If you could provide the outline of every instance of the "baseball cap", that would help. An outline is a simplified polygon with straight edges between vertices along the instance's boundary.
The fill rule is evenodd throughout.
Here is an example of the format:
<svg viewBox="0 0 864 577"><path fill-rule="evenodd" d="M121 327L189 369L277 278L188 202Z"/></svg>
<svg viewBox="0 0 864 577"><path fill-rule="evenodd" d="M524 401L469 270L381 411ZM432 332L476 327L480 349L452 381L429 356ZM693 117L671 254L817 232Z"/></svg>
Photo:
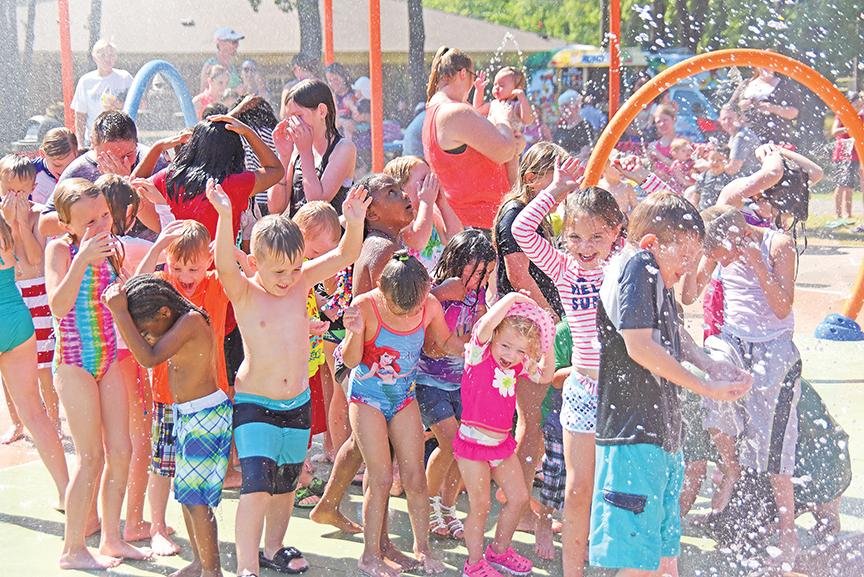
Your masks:
<svg viewBox="0 0 864 577"><path fill-rule="evenodd" d="M558 106L561 107L571 104L582 104L583 99L582 95L578 92L572 89L568 89L561 94L558 99Z"/></svg>
<svg viewBox="0 0 864 577"><path fill-rule="evenodd" d="M221 27L215 30L214 37L215 41L238 41L243 39L246 37L244 35L229 27Z"/></svg>
<svg viewBox="0 0 864 577"><path fill-rule="evenodd" d="M360 92L365 99L371 99L371 80L365 76L361 76L353 83L352 88L354 90Z"/></svg>

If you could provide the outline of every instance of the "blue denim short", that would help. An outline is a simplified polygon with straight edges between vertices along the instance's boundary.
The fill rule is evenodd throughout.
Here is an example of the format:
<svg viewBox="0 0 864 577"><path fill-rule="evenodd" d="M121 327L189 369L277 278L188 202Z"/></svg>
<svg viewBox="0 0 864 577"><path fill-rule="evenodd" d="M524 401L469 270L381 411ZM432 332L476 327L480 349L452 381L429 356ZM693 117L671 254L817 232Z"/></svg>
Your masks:
<svg viewBox="0 0 864 577"><path fill-rule="evenodd" d="M457 421L461 419L462 407L460 388L450 391L432 386L417 384L415 388L415 392L424 427L428 428L450 417L454 417Z"/></svg>

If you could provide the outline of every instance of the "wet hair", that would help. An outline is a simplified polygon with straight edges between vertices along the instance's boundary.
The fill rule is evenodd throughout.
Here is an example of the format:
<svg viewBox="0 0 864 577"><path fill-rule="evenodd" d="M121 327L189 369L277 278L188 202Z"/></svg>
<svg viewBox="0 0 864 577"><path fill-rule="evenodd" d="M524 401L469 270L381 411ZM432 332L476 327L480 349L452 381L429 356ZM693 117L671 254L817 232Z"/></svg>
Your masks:
<svg viewBox="0 0 864 577"><path fill-rule="evenodd" d="M228 75L229 72L228 69L223 66L218 64L213 64L210 68L208 72L207 78L211 80L223 75Z"/></svg>
<svg viewBox="0 0 864 577"><path fill-rule="evenodd" d="M291 101L304 108L313 110L322 104L326 105L327 112L325 119L326 135L328 142L340 134L336 126L336 110L332 91L326 83L317 79L307 79L299 82L290 88L284 99L284 105Z"/></svg>
<svg viewBox="0 0 864 577"><path fill-rule="evenodd" d="M541 353L541 329L535 322L525 317L516 315L512 315L504 318L493 331L493 341L503 328L510 328L516 332L527 340L529 349L528 354L533 359L538 359Z"/></svg>
<svg viewBox="0 0 864 577"><path fill-rule="evenodd" d="M378 287L387 300L393 303L402 311L412 310L421 304L428 294L431 286L431 280L427 271L420 261L411 255L405 250L400 250L395 253L384 267L378 282Z"/></svg>
<svg viewBox="0 0 864 577"><path fill-rule="evenodd" d="M309 201L297 210L292 219L306 235L314 231L319 232L326 230L330 231L335 235L341 236L342 230L338 214L334 207L329 202L323 201Z"/></svg>
<svg viewBox="0 0 864 577"><path fill-rule="evenodd" d="M301 52L292 57L291 65L304 69L312 73L314 77L318 78L321 77L321 64L319 58L312 54Z"/></svg>
<svg viewBox="0 0 864 577"><path fill-rule="evenodd" d="M427 103L439 89L441 81L451 78L457 74L460 70L473 70L473 62L471 58L457 49L445 46L441 46L437 51L432 61L430 74L428 79L427 88Z"/></svg>
<svg viewBox="0 0 864 577"><path fill-rule="evenodd" d="M272 132L278 123L278 120L272 107L267 100L259 96L255 96L250 101L241 111L233 114L234 117L251 127L254 131L267 130ZM234 105L236 107L244 99L240 97Z"/></svg>
<svg viewBox="0 0 864 577"><path fill-rule="evenodd" d="M98 115L94 121L91 133L91 141L96 144L119 141L132 141L137 143L138 139L137 128L132 118L127 113L120 111L111 110L105 111Z"/></svg>
<svg viewBox="0 0 864 577"><path fill-rule="evenodd" d="M110 174L103 174L94 183L106 198L112 218L112 235L124 235L134 222L137 216L140 204L140 198L136 191L131 187L127 179L118 175ZM132 206L132 213L130 216L128 208Z"/></svg>
<svg viewBox="0 0 864 577"><path fill-rule="evenodd" d="M35 180L36 174L34 166L28 157L20 153L11 153L0 158L0 178L7 179L14 178L24 180Z"/></svg>
<svg viewBox="0 0 864 577"><path fill-rule="evenodd" d="M218 115L227 114L229 111L228 107L222 102L215 102L205 107L202 111L202 118L205 119L211 116Z"/></svg>
<svg viewBox="0 0 864 577"><path fill-rule="evenodd" d="M703 220L705 228L705 237L702 245L707 252L725 244L729 241L740 237L748 225L744 216L740 210L730 206L716 205L703 210L700 214Z"/></svg>
<svg viewBox="0 0 864 577"><path fill-rule="evenodd" d="M496 74L496 76L503 73L507 75L514 75L514 87L517 89L525 89L527 85L525 75L523 71L514 67L510 66L505 66L500 69Z"/></svg>
<svg viewBox="0 0 864 577"><path fill-rule="evenodd" d="M196 306L187 299L170 283L152 274L136 275L125 283L128 310L132 319L136 324L153 319L163 307L167 307L171 312L174 323L184 315L193 311L203 316L209 324L210 317L204 309Z"/></svg>
<svg viewBox="0 0 864 577"><path fill-rule="evenodd" d="M640 239L649 234L654 234L661 243L674 243L686 235L694 235L701 241L705 235L705 227L698 210L686 199L670 192L657 192L649 196L638 204L630 214L627 234L632 241L638 243Z"/></svg>
<svg viewBox="0 0 864 577"><path fill-rule="evenodd" d="M394 178L398 181L400 187L404 187L409 180L411 171L416 167L422 164L429 166L424 159L417 156L406 155L395 158L388 162L383 169L383 173Z"/></svg>
<svg viewBox="0 0 864 577"><path fill-rule="evenodd" d="M623 225L625 218L613 196L607 191L598 187L592 187L569 194L565 202L564 221L564 230L568 228L580 214L584 214L601 219L607 227L614 228Z"/></svg>
<svg viewBox="0 0 864 577"><path fill-rule="evenodd" d="M341 78L350 92L351 89L351 76L349 72L345 66L338 62L334 62L325 67L325 73L335 74Z"/></svg>
<svg viewBox="0 0 864 577"><path fill-rule="evenodd" d="M250 242L253 256L259 260L266 255L283 258L292 261L302 257L305 247L304 239L300 227L286 215L278 214L272 214L264 217L254 224Z"/></svg>
<svg viewBox="0 0 864 577"><path fill-rule="evenodd" d="M245 171L245 155L241 137L235 132L229 131L224 122L213 122L209 120L202 120L196 125L188 142L182 146L170 168L166 180L166 190L168 198L175 202L191 200L205 193L207 180L212 178L221 184L228 176Z"/></svg>
<svg viewBox="0 0 864 577"><path fill-rule="evenodd" d="M432 273L433 282L439 283L451 278L461 277L466 266L473 263L476 267L471 272L471 276L479 269L483 269L484 276L493 266L496 261L496 253L489 233L480 229L469 228L464 230L452 237L445 247Z"/></svg>
<svg viewBox="0 0 864 577"><path fill-rule="evenodd" d="M526 205L534 198L536 192L532 190L525 176L530 173L534 175L536 180L545 176L553 171L557 160L565 158L568 154L563 148L556 144L546 141L540 141L531 146L523 155L519 165L519 177L511 190L502 200L494 220L493 233L493 242L497 246L497 240L495 233L499 221L503 214L503 209L512 199ZM551 227L545 218L542 225L545 234L549 239L553 236Z"/></svg>
<svg viewBox="0 0 864 577"><path fill-rule="evenodd" d="M14 247L14 238L10 227L1 213L0 214L0 250L11 251Z"/></svg>
<svg viewBox="0 0 864 577"><path fill-rule="evenodd" d="M90 181L82 178L69 178L63 180L58 183L54 191L54 202L59 221L65 224L69 224L71 217L71 207L84 198L97 198L102 194L98 187Z"/></svg>
<svg viewBox="0 0 864 577"><path fill-rule="evenodd" d="M71 152L78 153L78 142L74 132L66 127L57 127L46 132L40 146L40 150L44 156L52 158L61 158L66 156Z"/></svg>
<svg viewBox="0 0 864 577"><path fill-rule="evenodd" d="M184 264L191 262L204 252L209 256L209 246L211 241L211 237L207 228L199 222L194 220L185 220L183 226L180 230L180 235L170 243L166 250L166 254L173 260L179 263Z"/></svg>

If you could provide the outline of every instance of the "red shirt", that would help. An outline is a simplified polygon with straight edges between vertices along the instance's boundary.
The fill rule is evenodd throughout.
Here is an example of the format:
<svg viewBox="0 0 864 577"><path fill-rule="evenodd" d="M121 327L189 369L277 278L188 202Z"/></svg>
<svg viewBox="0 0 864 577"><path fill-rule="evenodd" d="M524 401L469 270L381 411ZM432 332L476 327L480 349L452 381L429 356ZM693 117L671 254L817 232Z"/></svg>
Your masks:
<svg viewBox="0 0 864 577"><path fill-rule="evenodd" d="M492 228L495 215L503 196L511 189L505 165L496 163L468 145L463 152L455 153L445 151L439 146L435 120L439 105L429 105L427 109L422 136L425 157L433 172L437 175L447 200L465 227Z"/></svg>
<svg viewBox="0 0 864 577"><path fill-rule="evenodd" d="M151 181L167 200L172 212L177 220L196 220L207 228L212 238L215 238L216 227L218 220L218 214L203 192L192 199L171 199L167 193L166 178L169 167L151 177ZM254 193L255 173L249 171L230 175L220 184L231 200L232 206L232 230L235 238L239 231L241 214L247 209L250 196ZM182 197L182 188L177 196Z"/></svg>

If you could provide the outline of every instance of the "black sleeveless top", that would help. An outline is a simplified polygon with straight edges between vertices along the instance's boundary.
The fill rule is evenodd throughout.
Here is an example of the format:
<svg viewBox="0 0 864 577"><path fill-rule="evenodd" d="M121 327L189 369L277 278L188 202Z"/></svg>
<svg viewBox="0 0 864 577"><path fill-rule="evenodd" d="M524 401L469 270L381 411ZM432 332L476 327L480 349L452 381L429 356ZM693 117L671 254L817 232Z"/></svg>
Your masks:
<svg viewBox="0 0 864 577"><path fill-rule="evenodd" d="M294 162L294 166L292 184L292 190L290 202L290 215L293 216L301 206L303 206L307 201L303 187L302 168L299 155L296 155ZM338 134L330 143L315 170L317 175L320 179L329 163L330 157L337 144L341 141L342 136ZM342 212L342 205L346 198L350 188L342 184L330 203L341 217Z"/></svg>

